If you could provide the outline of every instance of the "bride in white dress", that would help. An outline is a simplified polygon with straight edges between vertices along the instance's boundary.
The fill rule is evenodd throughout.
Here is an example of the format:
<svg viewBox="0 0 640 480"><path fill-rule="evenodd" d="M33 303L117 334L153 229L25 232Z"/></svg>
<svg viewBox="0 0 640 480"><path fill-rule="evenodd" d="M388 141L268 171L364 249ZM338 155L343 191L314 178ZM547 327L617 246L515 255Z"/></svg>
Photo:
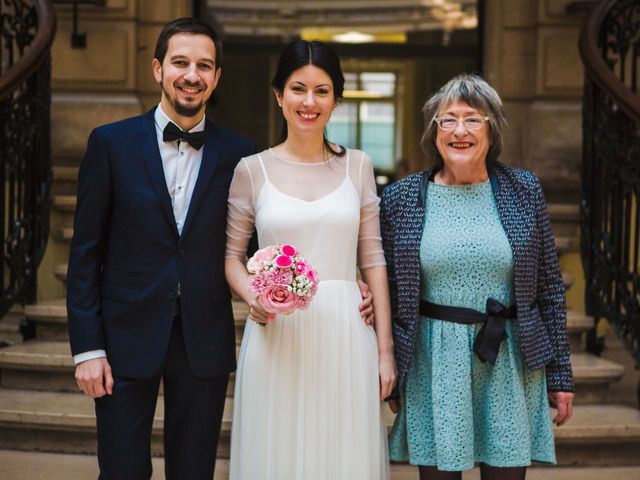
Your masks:
<svg viewBox="0 0 640 480"><path fill-rule="evenodd" d="M345 86L337 55L323 43L298 40L284 50L272 85L286 121L282 144L240 161L230 188L226 269L229 286L251 306L240 351L235 386L231 447L230 480L385 480L389 478L386 432L380 401L391 393L396 373L393 351L386 270L379 231L378 206L371 161L365 153L332 145L324 137L324 129ZM248 276L245 266L246 247L255 227L261 247L278 243L292 244L318 270L320 286L308 309L285 316L279 315L264 327L254 321L266 321L268 315L247 288ZM365 324L357 308L362 299L356 280L357 267L373 294L374 326Z"/></svg>

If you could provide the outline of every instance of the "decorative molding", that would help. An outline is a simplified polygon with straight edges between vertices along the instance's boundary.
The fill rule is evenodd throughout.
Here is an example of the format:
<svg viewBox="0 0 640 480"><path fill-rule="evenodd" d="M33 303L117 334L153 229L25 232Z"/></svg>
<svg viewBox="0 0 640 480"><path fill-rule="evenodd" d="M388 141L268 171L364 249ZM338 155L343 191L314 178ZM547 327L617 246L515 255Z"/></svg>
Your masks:
<svg viewBox="0 0 640 480"><path fill-rule="evenodd" d="M207 10L222 25L227 36L273 36L285 38L300 36L304 29L321 29L330 24L331 30L340 31L357 30L364 33L404 33L420 31L451 31L461 29L477 28L477 0L471 0L319 0L315 1L289 0L277 1L236 0L232 2L221 0L206 0Z"/></svg>

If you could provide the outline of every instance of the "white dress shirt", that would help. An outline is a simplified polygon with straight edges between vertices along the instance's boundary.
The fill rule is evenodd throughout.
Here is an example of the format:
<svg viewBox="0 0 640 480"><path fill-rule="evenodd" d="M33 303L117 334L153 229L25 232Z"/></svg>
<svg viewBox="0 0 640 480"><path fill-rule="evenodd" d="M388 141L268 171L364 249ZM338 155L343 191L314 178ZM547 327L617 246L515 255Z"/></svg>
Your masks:
<svg viewBox="0 0 640 480"><path fill-rule="evenodd" d="M178 140L167 142L163 142L163 131L167 124L173 121L165 113L159 103L154 115L156 132L167 188L171 199L174 216L179 234L182 232L202 161L203 148L196 150L186 142ZM76 364L92 359L106 357L106 352L102 350L92 350L74 356L74 363ZM201 121L188 132L204 131L205 127L205 116L203 115Z"/></svg>

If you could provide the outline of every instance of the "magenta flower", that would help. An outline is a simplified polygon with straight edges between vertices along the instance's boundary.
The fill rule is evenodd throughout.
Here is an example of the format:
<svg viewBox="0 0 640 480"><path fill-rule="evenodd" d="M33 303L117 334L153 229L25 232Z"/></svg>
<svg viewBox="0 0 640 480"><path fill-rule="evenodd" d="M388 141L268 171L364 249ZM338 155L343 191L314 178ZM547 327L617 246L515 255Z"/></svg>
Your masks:
<svg viewBox="0 0 640 480"><path fill-rule="evenodd" d="M275 260L276 265L281 268L285 268L290 266L292 264L292 260L290 256L284 255L279 255Z"/></svg>
<svg viewBox="0 0 640 480"><path fill-rule="evenodd" d="M302 260L300 260L295 262L295 269L296 275L301 275L305 274L308 270L309 267L306 261Z"/></svg>
<svg viewBox="0 0 640 480"><path fill-rule="evenodd" d="M314 268L310 268L306 273L307 278L313 282L317 282L318 278L317 277L317 273Z"/></svg>
<svg viewBox="0 0 640 480"><path fill-rule="evenodd" d="M296 248L291 245L286 244L281 247L281 250L283 254L291 257L297 254Z"/></svg>

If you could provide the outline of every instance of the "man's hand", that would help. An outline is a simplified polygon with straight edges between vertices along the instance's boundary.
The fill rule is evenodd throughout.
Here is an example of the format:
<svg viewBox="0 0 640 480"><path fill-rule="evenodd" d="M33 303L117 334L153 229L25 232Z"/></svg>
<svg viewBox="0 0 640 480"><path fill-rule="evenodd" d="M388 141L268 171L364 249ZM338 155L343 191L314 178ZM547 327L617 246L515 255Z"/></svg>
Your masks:
<svg viewBox="0 0 640 480"><path fill-rule="evenodd" d="M361 317L366 325L374 325L373 296L369 289L368 285L361 280L357 281L361 294L363 301L359 304L359 309Z"/></svg>
<svg viewBox="0 0 640 480"><path fill-rule="evenodd" d="M99 398L105 395L112 395L114 381L111 368L106 358L102 357L85 361L80 363L76 367L76 371L75 375L76 381L79 387L84 393L92 398Z"/></svg>
<svg viewBox="0 0 640 480"><path fill-rule="evenodd" d="M548 392L549 401L550 407L557 409L557 414L553 420L553 421L557 426L561 426L567 422L572 415L572 403L575 395L571 392Z"/></svg>

